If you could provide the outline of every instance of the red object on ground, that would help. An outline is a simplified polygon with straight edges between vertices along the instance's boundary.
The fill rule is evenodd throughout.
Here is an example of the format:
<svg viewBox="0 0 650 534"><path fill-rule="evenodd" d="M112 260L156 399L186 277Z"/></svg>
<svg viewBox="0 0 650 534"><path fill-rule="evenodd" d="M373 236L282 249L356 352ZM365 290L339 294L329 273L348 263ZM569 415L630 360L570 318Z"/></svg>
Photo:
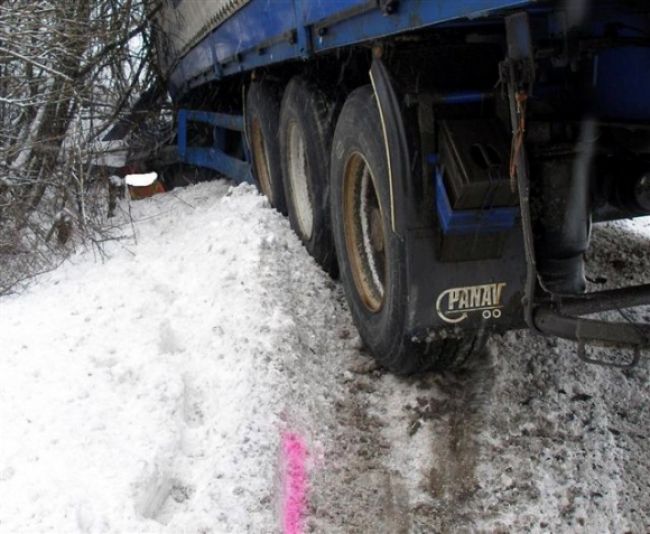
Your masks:
<svg viewBox="0 0 650 534"><path fill-rule="evenodd" d="M151 185L145 186L128 186L131 199L136 200L145 198L150 197L156 194L165 192L165 189L163 185L160 181L156 179Z"/></svg>

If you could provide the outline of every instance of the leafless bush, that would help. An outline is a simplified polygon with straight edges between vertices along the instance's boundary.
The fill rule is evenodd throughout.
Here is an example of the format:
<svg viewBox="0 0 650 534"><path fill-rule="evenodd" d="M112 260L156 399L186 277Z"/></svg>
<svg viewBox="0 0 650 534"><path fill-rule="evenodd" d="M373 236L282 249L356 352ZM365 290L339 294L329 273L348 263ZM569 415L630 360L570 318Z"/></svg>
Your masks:
<svg viewBox="0 0 650 534"><path fill-rule="evenodd" d="M19 282L54 265L80 243L100 243L106 234L106 193L101 184L103 177L97 164L99 151L104 149L98 141L141 92L156 82L156 74L150 67L150 34L146 14L156 8L152 0L8 0L0 3L0 295L9 291Z"/></svg>

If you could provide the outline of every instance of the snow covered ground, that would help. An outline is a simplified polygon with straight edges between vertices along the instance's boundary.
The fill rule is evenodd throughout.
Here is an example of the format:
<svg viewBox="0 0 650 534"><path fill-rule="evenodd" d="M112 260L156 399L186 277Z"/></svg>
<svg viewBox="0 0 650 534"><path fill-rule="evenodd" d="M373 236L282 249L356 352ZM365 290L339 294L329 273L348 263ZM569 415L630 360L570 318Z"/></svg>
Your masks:
<svg viewBox="0 0 650 534"><path fill-rule="evenodd" d="M650 376L646 360L634 371L618 371L581 364L570 344L517 332L491 340L487 353L462 375L400 379L383 372L363 353L340 288L315 266L283 219L251 188L213 181L133 203L135 237L125 223L125 239L108 244L106 261L84 253L41 279L24 294L0 299L0 532L155 532L224 533L296 531L286 515L302 508L298 487L286 444L292 439L306 449L307 495L302 530L306 532L643 532L650 528L650 410L647 393ZM591 277L605 287L615 278L648 283L648 220L606 225L594 234L600 258L588 258ZM648 309L636 313L650 320Z"/></svg>

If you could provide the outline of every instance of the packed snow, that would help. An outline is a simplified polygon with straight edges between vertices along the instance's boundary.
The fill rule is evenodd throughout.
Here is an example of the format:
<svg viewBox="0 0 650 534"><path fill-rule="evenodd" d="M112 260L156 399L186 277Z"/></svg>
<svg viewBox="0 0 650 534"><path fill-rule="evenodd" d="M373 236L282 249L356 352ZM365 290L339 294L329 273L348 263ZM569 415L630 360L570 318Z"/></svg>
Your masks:
<svg viewBox="0 0 650 534"><path fill-rule="evenodd" d="M144 187L152 185L154 181L158 178L158 174L155 172L149 172L151 173L132 174L128 174L123 178L127 185L138 187Z"/></svg>
<svg viewBox="0 0 650 534"><path fill-rule="evenodd" d="M379 369L364 351L350 319L341 287L313 263L283 218L251 187L217 181L188 187L123 206L121 238L106 244L102 254L82 252L55 271L42 276L26 292L0 299L0 532L160 532L164 533L321 532L645 532L650 526L650 488L648 374L647 360L630 372L590 366L578 361L572 344L516 331L490 340L487 352L462 374L397 378ZM607 224L594 233L596 255L588 258L590 277L601 288L618 281L647 283L649 221ZM648 308L635 311L638 318L650 320Z"/></svg>

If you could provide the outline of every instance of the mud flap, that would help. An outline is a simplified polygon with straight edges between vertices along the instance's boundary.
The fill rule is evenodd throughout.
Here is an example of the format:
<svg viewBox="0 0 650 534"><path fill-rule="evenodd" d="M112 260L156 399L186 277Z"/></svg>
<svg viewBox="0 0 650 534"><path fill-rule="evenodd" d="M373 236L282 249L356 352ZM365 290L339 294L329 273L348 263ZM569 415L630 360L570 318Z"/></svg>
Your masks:
<svg viewBox="0 0 650 534"><path fill-rule="evenodd" d="M435 180L434 176L421 176L418 170L423 166L415 159L422 157L420 151L414 149L404 112L388 71L380 58L375 56L370 72L373 89L379 106L388 162L391 197L391 220L394 232L404 241L407 257L406 265L409 295L408 302L407 329L413 339L427 341L442 337L455 337L488 330L504 330L522 326L521 292L526 275L521 230L518 224L505 235L498 254L488 258L459 261L443 261L440 244L440 230L435 215L435 203L427 207L422 185L424 179ZM457 248L468 247L482 248L489 236L476 233L457 237Z"/></svg>

